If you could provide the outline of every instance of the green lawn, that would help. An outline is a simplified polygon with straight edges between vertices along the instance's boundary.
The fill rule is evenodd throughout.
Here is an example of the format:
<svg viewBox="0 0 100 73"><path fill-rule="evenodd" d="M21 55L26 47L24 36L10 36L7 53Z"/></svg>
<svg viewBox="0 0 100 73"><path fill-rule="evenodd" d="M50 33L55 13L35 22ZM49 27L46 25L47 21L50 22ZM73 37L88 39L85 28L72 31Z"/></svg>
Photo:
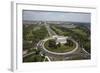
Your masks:
<svg viewBox="0 0 100 73"><path fill-rule="evenodd" d="M55 34L67 36L71 33L68 31L67 32L67 28L62 29L64 28L62 27L60 27L56 25L54 26L53 24L51 27L52 31L53 30L57 33Z"/></svg>
<svg viewBox="0 0 100 73"><path fill-rule="evenodd" d="M61 44L61 46L56 48L51 48L47 45L49 45L49 41L50 40L46 41L44 45L47 50L54 52L62 53L72 51L76 46L73 42L73 45L72 46Z"/></svg>
<svg viewBox="0 0 100 73"><path fill-rule="evenodd" d="M85 49L86 51L90 53L92 51L90 50L91 46L90 44L91 38L89 41L90 35L90 29L89 31L86 27L80 26L78 26L74 28L58 27L60 26L57 25L52 25L51 29L52 27L52 31L53 30L59 35L70 36L74 39L80 41L80 45L82 45Z"/></svg>
<svg viewBox="0 0 100 73"><path fill-rule="evenodd" d="M86 33L81 29L75 28L73 29L71 29L71 30L80 35L85 36L88 34Z"/></svg>
<svg viewBox="0 0 100 73"><path fill-rule="evenodd" d="M55 31L57 33L55 34L62 35L65 33L63 32L59 29L58 30L55 26L51 26L51 29Z"/></svg>

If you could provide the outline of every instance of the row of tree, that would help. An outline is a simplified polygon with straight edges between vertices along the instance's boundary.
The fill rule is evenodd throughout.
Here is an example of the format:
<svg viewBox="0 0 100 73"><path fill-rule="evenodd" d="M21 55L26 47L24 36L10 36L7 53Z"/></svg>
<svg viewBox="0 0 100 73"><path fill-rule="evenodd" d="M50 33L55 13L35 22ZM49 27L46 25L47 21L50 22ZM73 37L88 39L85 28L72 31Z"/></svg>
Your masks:
<svg viewBox="0 0 100 73"><path fill-rule="evenodd" d="M34 29L36 25L31 25L33 24L29 25L27 26L29 27L25 27L25 25L23 25L23 48L27 49L28 47L28 49L36 45L40 40L45 38L48 34L47 30L46 30L45 26L38 26L41 28L35 31L32 29ZM33 43L28 43L27 41L31 41Z"/></svg>
<svg viewBox="0 0 100 73"><path fill-rule="evenodd" d="M61 30L61 31L65 33L62 35L67 36L69 36L76 40L80 45L80 47L84 48L90 53L91 52L90 47L91 49L90 45L91 47L90 42L90 30L85 26L81 25L77 25L77 27L73 29L78 29L83 31L83 32L87 34L85 35L81 35L81 34L71 30L74 30L72 29L59 26L61 27L57 26L55 26L56 28ZM53 30L55 31L54 28ZM56 32L58 33L57 30ZM67 42L66 44L68 44ZM70 42L70 41L69 40L69 42ZM69 45L70 45L70 44L69 43Z"/></svg>

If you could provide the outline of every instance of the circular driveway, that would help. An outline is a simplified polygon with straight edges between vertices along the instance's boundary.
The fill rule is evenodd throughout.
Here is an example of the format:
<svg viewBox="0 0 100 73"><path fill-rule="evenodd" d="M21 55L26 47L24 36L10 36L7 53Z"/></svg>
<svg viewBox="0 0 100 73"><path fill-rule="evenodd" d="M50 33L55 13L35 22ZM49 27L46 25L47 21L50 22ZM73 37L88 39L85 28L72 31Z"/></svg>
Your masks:
<svg viewBox="0 0 100 73"><path fill-rule="evenodd" d="M44 46L44 45L47 40L54 39L51 37L49 38L47 38L43 40L41 46L42 46L42 50L43 48L45 52L56 55L65 55L74 53L78 48L78 44L74 39L70 39L74 44L75 42L76 47L71 51L63 53L54 52L47 50Z"/></svg>

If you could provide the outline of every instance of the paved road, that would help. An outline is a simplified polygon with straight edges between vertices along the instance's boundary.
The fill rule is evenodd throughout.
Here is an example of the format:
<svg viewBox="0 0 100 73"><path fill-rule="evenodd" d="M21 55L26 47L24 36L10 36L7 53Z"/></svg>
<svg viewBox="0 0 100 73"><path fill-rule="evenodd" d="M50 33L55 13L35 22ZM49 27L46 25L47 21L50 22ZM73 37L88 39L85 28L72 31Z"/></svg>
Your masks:
<svg viewBox="0 0 100 73"><path fill-rule="evenodd" d="M50 27L49 25L45 23L45 26L48 32L50 37L54 35L57 35Z"/></svg>
<svg viewBox="0 0 100 73"><path fill-rule="evenodd" d="M45 25L50 36L50 37L45 39L38 42L37 45L36 49L41 49L41 51L42 49L41 54L45 53L47 58L48 58L49 62L51 59L51 61L55 61L53 60L60 57L64 57L64 61L65 60L73 59L75 56L81 55L81 56L86 58L90 58L90 54L83 48L79 48L79 46L77 42L75 40L71 39L76 45L76 48L73 50L69 52L63 53L57 53L49 51L44 47L44 44L47 40L52 39L53 34L54 35L58 35L49 27L49 25L45 23ZM35 52L30 52L32 53L25 55L27 56Z"/></svg>
<svg viewBox="0 0 100 73"><path fill-rule="evenodd" d="M83 48L79 48L79 46L77 42L75 40L71 39L76 45L76 48L73 50L69 52L63 53L57 53L49 51L46 49L45 50L44 43L49 39L50 39L52 38L49 38L45 39L42 41L41 42L40 46L42 47L43 51L44 52L49 56L55 56L56 58L57 55L61 55L59 56L64 55L65 55L67 59L72 58L76 55L76 56L79 55L80 55L86 58L90 58L90 54ZM49 25L45 23L45 25L47 29L50 36L57 35L49 26ZM53 33L53 34L52 35L52 33Z"/></svg>
<svg viewBox="0 0 100 73"><path fill-rule="evenodd" d="M22 56L25 57L26 57L30 55L35 53L36 52L31 52Z"/></svg>
<svg viewBox="0 0 100 73"><path fill-rule="evenodd" d="M59 53L50 51L45 48L44 45L44 43L48 40L53 38L46 38L48 39L44 39L41 46L42 46L42 47L46 52L56 55L65 55L70 54L74 52L78 49L78 44L75 40L71 39L69 40L73 41L74 44L75 42L76 47L71 51L63 53Z"/></svg>

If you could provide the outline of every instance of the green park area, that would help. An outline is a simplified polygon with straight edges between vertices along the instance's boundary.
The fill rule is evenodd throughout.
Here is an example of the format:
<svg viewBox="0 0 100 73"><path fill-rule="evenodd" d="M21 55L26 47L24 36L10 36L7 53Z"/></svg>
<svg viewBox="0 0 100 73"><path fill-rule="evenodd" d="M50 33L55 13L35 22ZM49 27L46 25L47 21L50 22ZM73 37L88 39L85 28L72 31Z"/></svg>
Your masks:
<svg viewBox="0 0 100 73"><path fill-rule="evenodd" d="M91 53L91 47L90 43L91 41L90 34L90 30L88 29L84 26L78 25L73 25L76 27L71 28L67 28L68 24L67 27L65 24L63 27L63 24L44 24L46 25L42 24L41 25L39 24L23 24L23 52L27 52L23 55L23 62L40 62L47 61L49 60L45 57L47 56L51 58L49 59L52 59L50 55L49 55L45 52L44 51L42 46L49 51L57 53L64 53L69 52L75 49L76 47L76 46L75 42L77 42L78 44L78 48L83 48L89 53ZM43 44L43 40L47 39L47 38L51 38L53 36L57 35L55 36L61 36L66 37L66 35L69 39L66 39L66 43L59 43L57 45L55 39L49 39ZM78 55L73 56L73 58L71 58L71 60L82 59L84 58L80 55L79 56L80 52ZM42 43L41 45L40 43L38 47L37 44L40 42ZM71 39L72 39L75 41L74 43ZM63 58L62 57L58 57L61 58L63 61ZM53 59L57 59L57 60L59 59L55 58ZM51 34L52 36L49 35Z"/></svg>
<svg viewBox="0 0 100 73"><path fill-rule="evenodd" d="M29 54L31 55L29 55L23 58L23 62L37 62L44 61L44 56L41 56L40 53L37 53L36 48L36 44L41 40L48 36L48 33L45 27L46 26L35 24L26 24L28 25L23 25L23 51L27 51L26 55ZM33 53L31 54L29 53Z"/></svg>
<svg viewBox="0 0 100 73"><path fill-rule="evenodd" d="M47 41L46 41L44 45L46 49L53 52L62 53L68 52L73 50L73 48L74 50L76 46L75 43L74 44L71 40L67 40L67 43L63 44L60 43L56 45L56 43L54 39L52 39Z"/></svg>
<svg viewBox="0 0 100 73"><path fill-rule="evenodd" d="M45 27L46 26L40 25L42 26L31 24L33 25L27 25L27 28L26 25L23 25L23 50L33 48L31 47L35 47L36 44L41 40L48 36L48 33Z"/></svg>
<svg viewBox="0 0 100 73"><path fill-rule="evenodd" d="M23 57L23 62L37 62L48 61L48 60L45 56L45 54L40 55L42 54L40 54L41 50L37 49L33 49L29 52L32 52L32 54L30 54L27 56Z"/></svg>
<svg viewBox="0 0 100 73"><path fill-rule="evenodd" d="M88 29L84 26L80 26L78 25L74 28L68 28L59 26L55 24L56 25L52 25L51 28L51 29L57 33L59 35L70 36L71 37L79 43L80 47L84 48L87 52L91 53L90 47L91 49L90 45L91 47L90 42L90 30Z"/></svg>

